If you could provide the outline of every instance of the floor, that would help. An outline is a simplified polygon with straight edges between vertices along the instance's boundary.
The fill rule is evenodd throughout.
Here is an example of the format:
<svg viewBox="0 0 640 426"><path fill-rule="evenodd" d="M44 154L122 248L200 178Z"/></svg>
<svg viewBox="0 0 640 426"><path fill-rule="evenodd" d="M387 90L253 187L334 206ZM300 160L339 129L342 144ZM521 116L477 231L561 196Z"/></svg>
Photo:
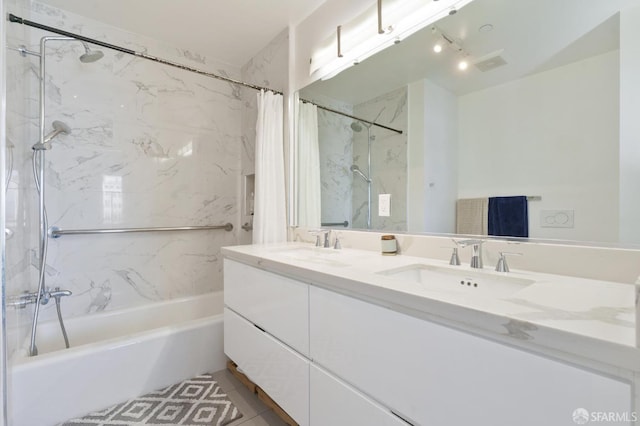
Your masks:
<svg viewBox="0 0 640 426"><path fill-rule="evenodd" d="M288 426L278 416L258 399L257 395L253 394L236 378L227 369L213 373L214 378L243 415L243 417L227 425L228 426Z"/></svg>

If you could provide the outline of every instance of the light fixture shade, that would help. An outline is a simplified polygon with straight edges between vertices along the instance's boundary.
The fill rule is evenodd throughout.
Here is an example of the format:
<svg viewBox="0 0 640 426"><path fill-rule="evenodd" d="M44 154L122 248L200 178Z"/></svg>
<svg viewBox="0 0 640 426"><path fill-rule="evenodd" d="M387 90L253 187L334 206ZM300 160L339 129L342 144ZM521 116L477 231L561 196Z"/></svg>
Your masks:
<svg viewBox="0 0 640 426"><path fill-rule="evenodd" d="M453 8L457 10L474 0L382 0L382 28L386 30L382 34L378 34L378 24L377 7L375 3L349 22L341 26L340 44L342 57L338 57L338 46L337 33L333 34L322 42L314 51L311 61L310 76L327 80L355 63L359 62L393 44L398 40L402 40L428 25L448 15Z"/></svg>

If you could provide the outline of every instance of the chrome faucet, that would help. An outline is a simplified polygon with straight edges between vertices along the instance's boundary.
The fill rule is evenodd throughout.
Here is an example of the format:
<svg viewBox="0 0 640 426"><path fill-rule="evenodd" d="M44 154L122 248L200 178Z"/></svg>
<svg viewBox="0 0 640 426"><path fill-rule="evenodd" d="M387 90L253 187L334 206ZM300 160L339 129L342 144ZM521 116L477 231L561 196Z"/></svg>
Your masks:
<svg viewBox="0 0 640 426"><path fill-rule="evenodd" d="M458 242L456 243L462 247L472 246L472 255L470 263L471 268L479 269L483 269L482 248L482 244L486 241L477 239L471 239L469 240L456 241Z"/></svg>
<svg viewBox="0 0 640 426"><path fill-rule="evenodd" d="M7 305L20 309L26 308L27 304L36 304L38 292L26 292L16 296L10 296ZM43 292L40 298L40 305L47 305L51 298L53 298L58 302L61 297L66 296L71 296L72 292L68 290L61 290L58 286L54 290L48 289Z"/></svg>
<svg viewBox="0 0 640 426"><path fill-rule="evenodd" d="M330 246L330 236L331 230L327 230L326 232L325 230L324 241L324 248L329 248Z"/></svg>
<svg viewBox="0 0 640 426"><path fill-rule="evenodd" d="M331 230L319 230L314 232L316 239L315 245L316 247L320 247L329 248L330 246L329 239L330 241L330 234ZM324 243L321 242L321 234L324 234Z"/></svg>

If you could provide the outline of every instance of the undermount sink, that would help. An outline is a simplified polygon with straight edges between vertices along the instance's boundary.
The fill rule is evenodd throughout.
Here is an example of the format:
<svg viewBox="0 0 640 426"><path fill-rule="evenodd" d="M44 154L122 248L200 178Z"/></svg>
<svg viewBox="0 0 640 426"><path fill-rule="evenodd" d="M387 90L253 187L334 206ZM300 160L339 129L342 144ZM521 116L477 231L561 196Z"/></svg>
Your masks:
<svg viewBox="0 0 640 426"><path fill-rule="evenodd" d="M339 255L341 251L328 248L302 246L297 247L290 247L275 249L273 251L278 254L292 259L334 266L348 266L348 263L341 260Z"/></svg>
<svg viewBox="0 0 640 426"><path fill-rule="evenodd" d="M429 265L421 264L416 264L377 272L392 278L419 283L426 288L448 291L458 293L474 294L498 298L508 297L534 283L534 280L509 276L489 271L473 271Z"/></svg>

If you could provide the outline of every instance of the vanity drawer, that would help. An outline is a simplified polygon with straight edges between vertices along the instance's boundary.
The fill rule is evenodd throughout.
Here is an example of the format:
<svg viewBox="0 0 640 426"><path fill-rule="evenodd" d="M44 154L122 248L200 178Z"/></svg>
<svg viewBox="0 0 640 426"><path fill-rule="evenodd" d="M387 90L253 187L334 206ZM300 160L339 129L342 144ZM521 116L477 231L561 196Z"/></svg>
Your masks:
<svg viewBox="0 0 640 426"><path fill-rule="evenodd" d="M407 426L408 424L394 415L387 409L376 403L337 378L311 363L310 370L310 426L351 426L356 425L379 426Z"/></svg>
<svg viewBox="0 0 640 426"><path fill-rule="evenodd" d="M309 351L308 328L308 285L298 281L227 259L224 259L224 301L227 306L302 354L308 356Z"/></svg>
<svg viewBox="0 0 640 426"><path fill-rule="evenodd" d="M631 412L631 386L626 383L535 354L339 294L312 287L310 293L310 351L313 361L411 422L422 425L462 425L473 424L499 426L529 426L570 424L572 412L578 408L623 413Z"/></svg>
<svg viewBox="0 0 640 426"><path fill-rule="evenodd" d="M301 426L309 426L309 361L264 332L231 310L225 307L224 312L224 353L239 366L239 370L260 387Z"/></svg>

